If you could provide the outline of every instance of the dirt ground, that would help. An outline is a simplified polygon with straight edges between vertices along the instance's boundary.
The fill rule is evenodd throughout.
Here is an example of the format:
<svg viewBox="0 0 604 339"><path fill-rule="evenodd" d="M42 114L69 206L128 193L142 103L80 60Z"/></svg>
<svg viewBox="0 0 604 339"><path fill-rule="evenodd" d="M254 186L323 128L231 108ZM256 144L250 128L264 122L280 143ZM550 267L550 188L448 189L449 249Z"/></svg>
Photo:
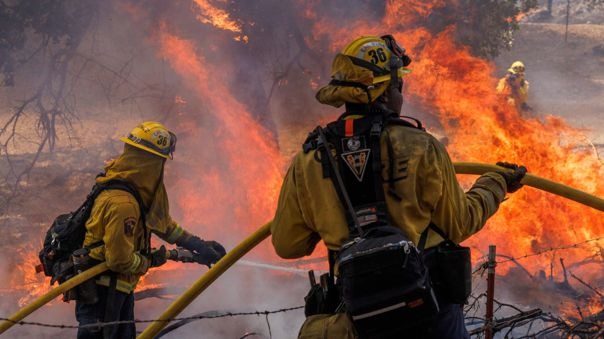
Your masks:
<svg viewBox="0 0 604 339"><path fill-rule="evenodd" d="M604 25L586 24L569 25L567 41L565 41L565 25L545 23L522 23L521 29L516 36L512 50L502 53L495 61L502 77L512 61L522 60L526 67L526 77L530 83L529 104L534 110L533 114L540 116L550 114L563 117L573 126L586 129L586 135L593 144L604 144Z"/></svg>

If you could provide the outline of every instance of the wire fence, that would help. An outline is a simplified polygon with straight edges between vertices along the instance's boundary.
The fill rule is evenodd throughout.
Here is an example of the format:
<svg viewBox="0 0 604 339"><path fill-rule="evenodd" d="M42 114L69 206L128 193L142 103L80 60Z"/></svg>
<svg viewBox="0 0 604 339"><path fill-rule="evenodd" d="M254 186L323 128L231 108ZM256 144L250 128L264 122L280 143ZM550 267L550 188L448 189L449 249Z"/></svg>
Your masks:
<svg viewBox="0 0 604 339"><path fill-rule="evenodd" d="M552 335L563 337L594 338L604 338L604 309L594 316L579 319L574 322L548 312L544 312L540 309L523 310L511 304L494 300L495 306L495 320L492 326L494 332L502 332L505 338L515 338L522 339L546 337ZM95 328L125 324L132 324L158 322L168 322L172 323L159 333L156 339L175 329L197 320L244 316L265 316L269 337L272 338L272 333L269 316L273 314L289 312L303 309L304 305L272 310L232 311L211 311L191 316L166 319L138 320L102 322L83 325L54 324L38 322L20 321L15 322L7 318L0 317L0 320L12 322L18 325L22 325L64 329ZM466 325L472 338L483 338L486 321L479 313L483 311L483 306L486 302L486 292L479 292L476 285L464 307L466 319ZM507 258L496 262L498 264L519 260L555 251L571 249L593 242L604 240L604 236L568 245L548 249L518 257L502 256ZM300 264L295 262L286 264L282 267L278 265L260 265L259 267L278 270L292 271L292 267ZM479 264L472 274L473 278L484 273L487 267L487 262ZM575 276L575 279L589 288L597 295L604 300L603 294L595 288ZM320 262L319 258L301 261L305 264ZM247 332L242 338L257 334ZM601 256L604 256L604 250L601 249ZM602 257L598 262L603 263Z"/></svg>
<svg viewBox="0 0 604 339"><path fill-rule="evenodd" d="M578 248L583 245L590 243L599 241L604 240L604 236L598 238L590 239L580 242L572 244L560 246L561 247L551 247L537 252L516 257L509 257L508 259L497 261L497 264L506 263L506 262L515 261L531 257L543 255L543 254L556 251L571 249Z"/></svg>
<svg viewBox="0 0 604 339"><path fill-rule="evenodd" d="M303 309L305 306L295 306L293 307L284 308L273 310L258 310L238 312L224 311L226 312L214 311L206 312L192 316L184 317L178 317L166 319L136 320L123 320L106 322L102 322L80 325L54 324L40 322L18 321L14 321L8 318L0 317L0 320L12 322L16 325L25 325L41 327L65 329L75 329L98 328L126 324L139 324L157 322L180 322L181 326L174 326L167 328L170 331L180 327L185 324L195 320L212 319L242 316L264 316L267 323L269 334L269 338L272 338L269 316L273 314L282 313ZM158 338L169 331L161 331L156 338Z"/></svg>

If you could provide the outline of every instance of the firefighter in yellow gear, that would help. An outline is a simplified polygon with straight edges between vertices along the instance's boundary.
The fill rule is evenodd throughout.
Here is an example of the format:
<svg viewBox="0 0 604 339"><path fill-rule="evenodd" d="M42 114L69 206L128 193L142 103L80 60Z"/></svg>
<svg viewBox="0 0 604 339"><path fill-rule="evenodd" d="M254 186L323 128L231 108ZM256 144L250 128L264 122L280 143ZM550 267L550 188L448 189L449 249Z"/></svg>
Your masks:
<svg viewBox="0 0 604 339"><path fill-rule="evenodd" d="M496 90L499 94L503 95L510 106L514 106L519 111L527 111L531 110L527 103L529 88L529 83L525 78L525 64L521 61L516 61L512 63L505 76L499 80Z"/></svg>
<svg viewBox="0 0 604 339"><path fill-rule="evenodd" d="M393 226L401 229L417 245L421 234L432 221L455 243L461 242L482 229L488 219L496 212L506 193L517 189L525 168L516 166L514 174L490 172L480 176L468 191L464 192L457 180L454 168L445 148L437 139L422 129L396 124L385 125L380 137L382 170L380 174L389 218ZM271 225L272 243L277 254L283 258L292 259L310 255L321 239L329 250L337 251L350 238L345 209L330 178L325 178L319 152L314 149L297 152L283 181L274 220ZM346 111L338 120L343 120L346 126L352 126L356 121L377 114L400 116L402 101L402 77L411 72L405 67L412 61L390 36L376 37L371 36L357 38L336 55L332 65L332 81L317 92L316 97L320 103L338 107L345 105ZM338 313L331 315L320 314L308 317L299 334L299 338L357 338L354 325L349 317ZM462 306L458 304L441 304L441 310L423 338L470 338L464 326ZM444 239L434 232L428 232L426 248L434 247ZM394 181L390 167L405 162L404 174ZM402 65L393 64L390 59L396 56L403 61Z"/></svg>
<svg viewBox="0 0 604 339"><path fill-rule="evenodd" d="M96 182L100 184L115 180L125 181L137 190L146 211L141 210L136 198L127 191L116 189L103 190L95 200L90 216L86 223L84 246L91 248L89 256L95 261L106 261L110 273L101 275L96 281L100 301L93 304L86 304L76 299L76 317L80 325L119 320L134 320L133 309L134 305L133 292L141 276L145 274L149 268L160 266L166 262L167 255L164 245L157 250L150 250L150 233L156 234L165 241L185 248L195 253L199 263L210 266L225 255L225 249L216 241L205 241L185 230L172 219L169 212L169 203L163 180L163 172L166 159L172 159L177 137L159 122L147 121L134 128L129 135L120 139L125 143L123 153L105 167L104 173L96 178ZM134 323L129 323L102 328L95 327L79 328L77 338L134 338L136 334Z"/></svg>

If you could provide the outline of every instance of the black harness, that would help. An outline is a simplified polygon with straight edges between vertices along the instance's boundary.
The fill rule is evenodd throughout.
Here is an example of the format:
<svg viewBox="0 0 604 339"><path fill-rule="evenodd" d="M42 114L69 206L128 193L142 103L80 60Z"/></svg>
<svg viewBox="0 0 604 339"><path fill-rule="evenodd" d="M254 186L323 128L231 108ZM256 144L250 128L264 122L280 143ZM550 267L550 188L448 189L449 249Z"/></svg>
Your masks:
<svg viewBox="0 0 604 339"><path fill-rule="evenodd" d="M385 181L389 186L387 193L399 201L403 198L396 191L394 186L396 182L406 178L407 163L403 160L395 161L391 142L387 135L387 147L389 162L387 178L382 177L381 146L380 140L385 127L392 124L424 130L420 121L409 117L415 124L401 118L392 112L377 110L356 119L345 119L357 112L346 112L324 128L318 127L310 133L303 146L303 151L307 153L312 150L317 150L314 158L322 163L323 178L331 178L341 201L345 202L346 198L329 163L329 158L325 152L329 149L335 149L337 157L337 167L349 197L353 210L347 209L346 217L348 225L354 225L356 221L363 229L390 224L383 187ZM351 237L358 235L358 230L353 227ZM322 130L326 140L322 141L320 136Z"/></svg>
<svg viewBox="0 0 604 339"><path fill-rule="evenodd" d="M371 266L391 260L389 255L382 256L379 262L361 258L368 251L376 251L378 247L371 247L367 244L380 241L381 232L403 233L390 219L386 203L386 194L399 201L405 198L395 189L395 183L406 178L409 158L395 158L394 149L386 126L395 125L424 130L420 122L412 117L403 119L394 113L373 106L369 115L365 110L360 118L350 118L358 112L347 112L324 128L318 127L310 133L302 148L305 153L315 150L315 159L321 163L324 178L330 178L344 209L349 232L349 243L343 245L339 251L329 250L328 256L330 272L327 278L328 292L325 297L327 307L322 308L323 313L346 311L351 313L358 331L371 331L379 327L374 325L391 316L397 317L406 312L403 308L390 315L378 316L374 320L360 309L364 307L373 307L371 303L365 304L354 295L365 295L363 291L346 290L352 286L370 286L373 282L363 281L350 285L350 274L363 269L371 270ZM469 249L454 244L438 226L430 222L423 231L415 247L420 258L415 259L417 270L405 272L411 277L417 272L421 278L416 281L432 292L432 283L441 291L445 302L463 303L470 290ZM417 319L399 326L409 326L428 318L439 308L433 292L421 295L426 307L412 312ZM446 240L434 249L424 252L429 229L438 234ZM434 271L438 281L431 282L422 258L428 254L430 259L429 271ZM387 172L383 169L381 139L384 135L388 162ZM372 295L381 295L390 293L387 286L382 290L378 287L366 291ZM340 278L336 286L333 267L338 259L340 263ZM361 259L354 263L348 259L351 253ZM350 243L356 243L360 250L351 250ZM399 293L392 298L407 297ZM380 286L386 286L377 280L372 280ZM384 305L378 312L390 307ZM386 239L384 246L391 246ZM384 182L389 186L384 191ZM339 294L341 299L332 295ZM402 234L402 239L409 239ZM349 265L345 272L344 265ZM396 326L392 330L398 331Z"/></svg>

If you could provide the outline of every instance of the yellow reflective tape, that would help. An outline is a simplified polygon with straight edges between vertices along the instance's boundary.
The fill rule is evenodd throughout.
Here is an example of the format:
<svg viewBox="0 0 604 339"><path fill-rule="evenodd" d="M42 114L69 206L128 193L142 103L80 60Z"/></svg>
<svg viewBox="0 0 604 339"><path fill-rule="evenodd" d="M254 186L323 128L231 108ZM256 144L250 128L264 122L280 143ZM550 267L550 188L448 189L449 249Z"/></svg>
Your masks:
<svg viewBox="0 0 604 339"><path fill-rule="evenodd" d="M141 258L138 254L134 253L134 257L130 266L129 266L127 271L132 273L136 273L138 270L141 263Z"/></svg>
<svg viewBox="0 0 604 339"><path fill-rule="evenodd" d="M373 84L377 84L380 83L387 81L389 81L391 79L391 75L389 73L388 75L378 76L373 78Z"/></svg>
<svg viewBox="0 0 604 339"><path fill-rule="evenodd" d="M124 280L118 279L116 283L116 290L126 293L131 293L135 289L137 284L135 283L130 283ZM106 287L109 287L110 283L110 276L105 275L102 275L96 280L96 284L99 285Z"/></svg>
<svg viewBox="0 0 604 339"><path fill-rule="evenodd" d="M172 231L167 237L166 239L165 239L168 243L173 244L179 239L184 232L183 228L178 225L179 224L175 224L175 228Z"/></svg>
<svg viewBox="0 0 604 339"><path fill-rule="evenodd" d="M399 77L402 77L411 73L412 71L411 69L404 67L400 67L398 70Z"/></svg>
<svg viewBox="0 0 604 339"><path fill-rule="evenodd" d="M388 74L387 75L379 76L373 78L373 84L376 84L391 80L391 76L392 75ZM399 79L411 73L412 71L413 70L404 67L400 67L398 70Z"/></svg>

